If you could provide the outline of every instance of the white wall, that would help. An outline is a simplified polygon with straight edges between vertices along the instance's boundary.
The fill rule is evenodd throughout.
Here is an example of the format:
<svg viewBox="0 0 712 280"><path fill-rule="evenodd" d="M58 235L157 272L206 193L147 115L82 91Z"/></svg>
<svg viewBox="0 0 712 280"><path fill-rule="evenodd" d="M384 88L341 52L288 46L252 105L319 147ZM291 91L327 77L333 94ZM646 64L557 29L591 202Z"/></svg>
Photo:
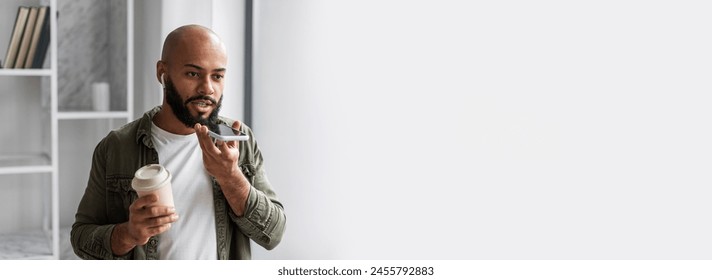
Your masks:
<svg viewBox="0 0 712 280"><path fill-rule="evenodd" d="M709 202L712 164L711 89L712 61L709 6L698 1L657 2L637 1L539 1L265 0L256 2L254 129L265 156L270 179L284 203L289 220L283 243L273 251L256 250L256 258L285 259L710 259L712 250Z"/></svg>
<svg viewBox="0 0 712 280"><path fill-rule="evenodd" d="M155 76L156 62L160 59L163 40L165 36L162 32L162 26L161 22L162 14L162 0L155 0L151 1L135 1L134 32L135 37L134 58L135 64L134 75L135 86L134 95L134 118L139 118L148 110L162 103L162 92L160 84L156 80Z"/></svg>

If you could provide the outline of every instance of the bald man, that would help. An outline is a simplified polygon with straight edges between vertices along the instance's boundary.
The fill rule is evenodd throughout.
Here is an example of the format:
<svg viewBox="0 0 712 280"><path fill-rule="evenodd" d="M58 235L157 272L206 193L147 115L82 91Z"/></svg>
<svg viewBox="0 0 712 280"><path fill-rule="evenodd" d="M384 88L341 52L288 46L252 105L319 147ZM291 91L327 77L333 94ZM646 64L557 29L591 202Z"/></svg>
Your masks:
<svg viewBox="0 0 712 280"><path fill-rule="evenodd" d="M222 102L227 59L225 47L219 37L209 29L198 25L187 25L172 31L164 41L161 59L156 66L156 79L163 87L163 103L146 113L143 117L109 133L95 148L88 184L77 211L71 233L71 241L75 254L85 259L251 259L250 240L267 249L272 249L281 241L286 221L284 210L266 176L262 156L251 129L245 125L219 115ZM175 207L159 205L157 194L139 197L130 185L136 170L148 164L161 164L171 172L173 195ZM249 136L249 141L216 141L209 136L208 130L215 131L218 124L225 124Z"/></svg>

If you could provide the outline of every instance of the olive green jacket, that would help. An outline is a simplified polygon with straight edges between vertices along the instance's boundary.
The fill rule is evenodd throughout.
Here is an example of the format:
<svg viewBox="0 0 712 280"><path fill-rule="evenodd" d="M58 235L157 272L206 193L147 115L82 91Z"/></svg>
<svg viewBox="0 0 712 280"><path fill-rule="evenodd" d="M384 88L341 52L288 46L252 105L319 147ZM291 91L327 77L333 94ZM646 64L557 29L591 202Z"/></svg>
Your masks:
<svg viewBox="0 0 712 280"><path fill-rule="evenodd" d="M159 259L158 245L160 235L151 237L147 244L136 247L126 255L118 256L112 253L110 239L114 225L128 221L129 215L129 205L137 198L137 194L131 187L131 181L136 170L145 165L160 162L152 141L151 132L152 117L160 110L160 106L144 114L143 117L109 133L95 148L90 174L86 190L80 202L71 231L71 243L76 254L83 259ZM240 130L251 137L248 141L239 144L240 155L238 163L243 173L252 185L248 198L244 216L238 217L233 213L216 180L212 177L215 209L218 259L251 259L250 239L269 250L275 247L281 240L285 228L286 218L282 205L278 200L266 176L263 166L263 158L250 128L243 124ZM233 121L220 116L220 121L232 125Z"/></svg>

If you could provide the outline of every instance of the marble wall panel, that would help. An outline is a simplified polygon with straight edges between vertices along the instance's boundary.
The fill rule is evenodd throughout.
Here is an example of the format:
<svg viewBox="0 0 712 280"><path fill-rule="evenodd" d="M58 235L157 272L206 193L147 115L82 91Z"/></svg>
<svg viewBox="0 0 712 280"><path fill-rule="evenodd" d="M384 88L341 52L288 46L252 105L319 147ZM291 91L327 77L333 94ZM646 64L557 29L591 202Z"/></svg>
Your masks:
<svg viewBox="0 0 712 280"><path fill-rule="evenodd" d="M58 34L59 104L61 111L86 111L92 109L92 84L98 82L108 82L110 86L112 110L126 110L126 4L124 0L97 1L91 0L58 0Z"/></svg>

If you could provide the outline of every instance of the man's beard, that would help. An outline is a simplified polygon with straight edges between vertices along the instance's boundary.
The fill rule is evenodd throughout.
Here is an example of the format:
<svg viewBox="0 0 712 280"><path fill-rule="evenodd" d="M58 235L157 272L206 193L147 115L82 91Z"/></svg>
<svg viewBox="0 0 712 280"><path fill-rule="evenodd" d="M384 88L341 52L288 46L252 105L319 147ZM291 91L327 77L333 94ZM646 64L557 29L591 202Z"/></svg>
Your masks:
<svg viewBox="0 0 712 280"><path fill-rule="evenodd" d="M219 101L215 101L212 97L205 95L199 95L193 96L184 101L177 91L171 80L165 80L165 92L168 105L170 106L175 116L185 125L190 128L193 128L196 123L200 123L202 125L206 125L212 131L217 131L217 126L218 115L222 104L222 95ZM215 106L207 118L199 116L192 116L186 105L195 100L208 100Z"/></svg>

